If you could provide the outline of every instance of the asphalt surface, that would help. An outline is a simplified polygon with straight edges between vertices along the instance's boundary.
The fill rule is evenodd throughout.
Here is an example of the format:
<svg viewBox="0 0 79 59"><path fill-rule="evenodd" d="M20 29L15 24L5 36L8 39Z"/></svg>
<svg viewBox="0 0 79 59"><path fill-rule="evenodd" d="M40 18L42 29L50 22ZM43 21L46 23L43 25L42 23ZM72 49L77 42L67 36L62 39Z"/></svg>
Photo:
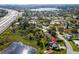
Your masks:
<svg viewBox="0 0 79 59"><path fill-rule="evenodd" d="M16 20L17 15L18 17L18 12L14 10L5 9L8 11L8 14L2 18L0 20L0 34L8 28L14 20Z"/></svg>

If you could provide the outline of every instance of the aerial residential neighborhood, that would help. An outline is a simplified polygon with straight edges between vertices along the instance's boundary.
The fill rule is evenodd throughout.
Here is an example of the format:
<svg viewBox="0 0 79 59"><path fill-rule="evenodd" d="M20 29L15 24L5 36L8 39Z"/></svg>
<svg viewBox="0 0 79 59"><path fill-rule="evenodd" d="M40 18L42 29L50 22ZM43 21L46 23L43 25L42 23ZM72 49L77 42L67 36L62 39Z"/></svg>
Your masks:
<svg viewBox="0 0 79 59"><path fill-rule="evenodd" d="M56 5L44 5L38 4L40 5L0 5L0 35L0 54L79 54L79 6L77 3L76 5L74 4L68 5L70 4L66 5L67 4L61 5L62 4Z"/></svg>

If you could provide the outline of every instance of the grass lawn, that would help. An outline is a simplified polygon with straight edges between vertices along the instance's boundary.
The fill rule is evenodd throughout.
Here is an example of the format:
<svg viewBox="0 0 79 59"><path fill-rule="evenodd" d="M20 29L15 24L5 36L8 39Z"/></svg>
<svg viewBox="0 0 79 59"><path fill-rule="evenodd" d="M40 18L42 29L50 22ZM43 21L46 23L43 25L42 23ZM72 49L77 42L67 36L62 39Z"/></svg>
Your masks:
<svg viewBox="0 0 79 59"><path fill-rule="evenodd" d="M34 40L27 40L27 37L23 36L22 37L18 31L15 32L17 33L12 33L10 29L9 28L1 34L0 35L0 42L6 38L7 37L10 39L9 42L5 43L2 45L0 45L0 51L6 48L13 42L21 42L27 45L32 46L36 48L37 48L37 52L35 53L43 53L44 50L46 50L46 49L42 49L35 43L38 43Z"/></svg>
<svg viewBox="0 0 79 59"><path fill-rule="evenodd" d="M79 48L71 41L69 41L74 51L79 51Z"/></svg>
<svg viewBox="0 0 79 59"><path fill-rule="evenodd" d="M64 50L56 51L54 52L57 54L66 54L66 49L62 49ZM64 43L65 42L59 42L58 44L61 46L65 46Z"/></svg>
<svg viewBox="0 0 79 59"><path fill-rule="evenodd" d="M66 48L65 50L55 51L53 52L56 54L66 54Z"/></svg>
<svg viewBox="0 0 79 59"><path fill-rule="evenodd" d="M3 45L0 45L0 51L1 51L9 46L10 42Z"/></svg>
<svg viewBox="0 0 79 59"><path fill-rule="evenodd" d="M78 39L78 36L72 36L74 37L71 39L76 40Z"/></svg>
<svg viewBox="0 0 79 59"><path fill-rule="evenodd" d="M17 29L16 33L12 33L10 29L8 28L7 30L0 35L0 41L4 40L5 38L8 39L5 37L8 37L9 41L8 42L3 44L4 45L0 45L0 51L4 49L9 46L12 42L21 42L27 45L32 46L36 48L37 48L37 52L35 53L40 54L42 54L46 49L47 48L42 49L35 43L38 43L34 40L27 40L27 37L23 36L22 37L20 33ZM54 54L65 54L66 52L66 50L61 50L59 51L54 51L53 55Z"/></svg>
<svg viewBox="0 0 79 59"><path fill-rule="evenodd" d="M64 43L60 43L59 42L60 46L65 46Z"/></svg>

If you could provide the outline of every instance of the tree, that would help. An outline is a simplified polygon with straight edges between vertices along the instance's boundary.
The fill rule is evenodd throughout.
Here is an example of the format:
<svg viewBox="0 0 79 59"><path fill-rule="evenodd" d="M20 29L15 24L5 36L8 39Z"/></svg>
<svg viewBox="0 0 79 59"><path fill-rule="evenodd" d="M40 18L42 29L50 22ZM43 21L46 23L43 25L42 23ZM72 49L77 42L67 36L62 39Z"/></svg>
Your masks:
<svg viewBox="0 0 79 59"><path fill-rule="evenodd" d="M16 31L16 29L14 23L13 22L11 26L11 30L14 34Z"/></svg>
<svg viewBox="0 0 79 59"><path fill-rule="evenodd" d="M34 40L35 38L33 34L34 33L29 33L27 36L28 39L30 40Z"/></svg>
<svg viewBox="0 0 79 59"><path fill-rule="evenodd" d="M56 27L50 27L48 30L48 31L51 35L52 31L56 31Z"/></svg>
<svg viewBox="0 0 79 59"><path fill-rule="evenodd" d="M77 29L73 29L72 28L71 33L78 34L78 33Z"/></svg>
<svg viewBox="0 0 79 59"><path fill-rule="evenodd" d="M64 27L60 26L58 27L58 31L63 32L64 31Z"/></svg>
<svg viewBox="0 0 79 59"><path fill-rule="evenodd" d="M24 18L20 17L18 18L18 22L19 22Z"/></svg>
<svg viewBox="0 0 79 59"><path fill-rule="evenodd" d="M45 40L43 39L41 39L41 41L43 49L45 49Z"/></svg>

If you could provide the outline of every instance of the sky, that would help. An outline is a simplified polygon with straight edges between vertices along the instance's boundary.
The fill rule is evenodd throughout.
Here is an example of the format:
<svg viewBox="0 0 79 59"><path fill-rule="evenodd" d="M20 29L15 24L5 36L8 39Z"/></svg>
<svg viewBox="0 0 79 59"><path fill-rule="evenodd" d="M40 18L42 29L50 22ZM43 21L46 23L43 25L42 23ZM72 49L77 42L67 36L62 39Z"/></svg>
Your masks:
<svg viewBox="0 0 79 59"><path fill-rule="evenodd" d="M79 0L0 0L0 4L79 4Z"/></svg>

